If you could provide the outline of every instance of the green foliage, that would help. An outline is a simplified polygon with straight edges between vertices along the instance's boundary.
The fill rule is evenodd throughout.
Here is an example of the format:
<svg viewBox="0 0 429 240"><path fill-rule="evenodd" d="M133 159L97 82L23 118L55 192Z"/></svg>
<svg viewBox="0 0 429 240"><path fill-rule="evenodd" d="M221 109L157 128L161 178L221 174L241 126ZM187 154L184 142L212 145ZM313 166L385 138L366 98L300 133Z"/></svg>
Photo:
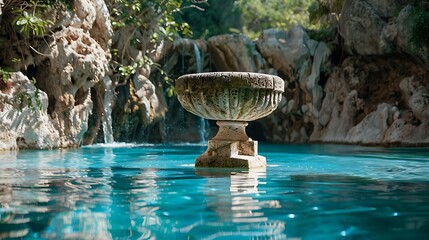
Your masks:
<svg viewBox="0 0 429 240"><path fill-rule="evenodd" d="M0 78L5 82L6 82L10 79L12 70L10 67L1 67L0 65Z"/></svg>
<svg viewBox="0 0 429 240"><path fill-rule="evenodd" d="M308 9L309 15L309 20L311 24L316 25L320 24L323 25L327 24L331 24L336 21L337 22L339 21L340 13L342 8L343 2L343 0L316 0L316 1L312 3Z"/></svg>
<svg viewBox="0 0 429 240"><path fill-rule="evenodd" d="M413 18L412 32L411 37L411 42L414 46L418 48L422 48L424 47L429 48L429 12L421 9L414 9L412 14Z"/></svg>
<svg viewBox="0 0 429 240"><path fill-rule="evenodd" d="M155 62L147 56L145 55L143 59L144 60L134 62L133 64L129 65L122 65L119 67L119 71L122 76L127 78L135 74L138 69L143 67L145 66L149 66L153 67L159 71L161 75L162 79L166 84L167 85L166 92L168 97L171 97L175 95L175 91L174 82L169 76L168 73L163 70L161 65Z"/></svg>
<svg viewBox="0 0 429 240"><path fill-rule="evenodd" d="M175 92L172 80L165 71L163 71L160 64L154 62L148 55L148 51L152 46L156 46L161 40L173 41L179 35L190 37L192 33L190 26L187 22L175 20L180 15L182 10L188 8L196 8L196 0L111 0L107 2L111 16L111 21L115 31L124 28L132 29L132 33L123 49L113 49L112 52L117 71L123 80L132 76L141 68L148 66L155 68L161 74L161 78L167 84L166 92L169 97L173 96ZM135 48L143 52L144 56L140 59L133 59L129 56L124 54L129 47ZM204 3L206 0L198 1Z"/></svg>
<svg viewBox="0 0 429 240"><path fill-rule="evenodd" d="M108 2L111 14L111 18L112 26L116 29L127 26L132 26L143 29L147 31L153 31L153 41L156 41L160 39L166 39L171 40L181 32L188 37L192 33L188 24L184 22L182 24L175 21L173 14L181 11L184 0L148 0L144 1L138 0L113 0ZM152 24L156 24L159 29L152 29ZM148 19L147 17L148 14L152 14L154 18Z"/></svg>
<svg viewBox="0 0 429 240"><path fill-rule="evenodd" d="M225 0L221 1L217 0L208 0L207 2L201 3L196 7L191 7L193 3L191 2L185 2L182 11L183 14L174 14L175 17L178 22L185 22L189 23L193 33L192 37L196 39L206 39L212 36L222 34L233 32L240 32L241 26L240 12L234 5L235 0Z"/></svg>
<svg viewBox="0 0 429 240"><path fill-rule="evenodd" d="M20 92L16 95L15 100L15 102L19 105L20 109L20 111L22 111L24 107L28 107L31 111L37 113L41 111L43 106L41 99L39 97L40 90L36 87L33 97L30 93L26 92ZM34 84L36 83L36 79L32 77L32 83Z"/></svg>
<svg viewBox="0 0 429 240"><path fill-rule="evenodd" d="M119 71L121 75L125 77L129 77L134 74L135 74L138 69L143 67L146 66L153 66L157 68L160 68L160 65L156 63L154 63L152 59L145 55L142 60L133 62L133 64L127 65L122 65L119 67Z"/></svg>
<svg viewBox="0 0 429 240"><path fill-rule="evenodd" d="M322 19L325 15L326 16L330 14L330 10L328 5L323 3L320 3L320 1L317 1L313 3L312 4L308 9L309 13L309 19L310 23L317 24L321 18Z"/></svg>
<svg viewBox="0 0 429 240"><path fill-rule="evenodd" d="M241 13L241 19L243 26L243 32L250 37L254 38L258 36L262 30L269 28L275 28L287 30L295 25L299 24L305 27L309 26L309 15L307 10L314 0L236 0L235 5Z"/></svg>
<svg viewBox="0 0 429 240"><path fill-rule="evenodd" d="M43 19L33 14L27 12L27 11L23 10L22 13L18 14L13 21L13 24L20 28L19 29L19 30L22 35L27 38L32 34L35 36L39 37L43 36L46 31L46 26L54 23L52 21Z"/></svg>
<svg viewBox="0 0 429 240"><path fill-rule="evenodd" d="M33 0L29 1L16 0L14 1L5 1L5 5L4 5L2 10L4 11L3 15L4 16L2 27L9 25L11 25L14 31L18 32L26 39L32 37L40 37L44 35L48 26L53 24L53 21L46 19L45 15L44 15L47 10L55 6L67 4L65 3L70 1L47 1L49 0L41 1L43 0L37 1Z"/></svg>

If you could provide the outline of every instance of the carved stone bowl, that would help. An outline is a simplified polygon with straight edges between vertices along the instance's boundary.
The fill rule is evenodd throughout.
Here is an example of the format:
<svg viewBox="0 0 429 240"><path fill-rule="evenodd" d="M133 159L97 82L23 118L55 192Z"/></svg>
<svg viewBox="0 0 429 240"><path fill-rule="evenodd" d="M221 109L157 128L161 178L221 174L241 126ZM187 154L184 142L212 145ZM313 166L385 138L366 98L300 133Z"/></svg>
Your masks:
<svg viewBox="0 0 429 240"><path fill-rule="evenodd" d="M255 120L266 116L275 110L281 100L284 89L284 82L281 78L271 75L255 73L233 72L215 72L211 73L203 73L186 75L182 76L176 80L176 91L180 102L185 109L194 114L207 119L216 120L219 130L215 137L208 141L208 147L206 151L196 159L195 166L201 168L209 167L234 168L245 168L249 169L266 167L266 161L265 157L258 155L258 148L257 141L254 141L247 136L245 129L247 125L247 121Z"/></svg>
<svg viewBox="0 0 429 240"><path fill-rule="evenodd" d="M190 74L179 77L176 82L176 89L179 101L186 110L194 114L207 119L229 121L252 121L267 116L276 109L281 99L284 88L284 82L281 78L271 75L256 73L234 72L213 72L209 73Z"/></svg>

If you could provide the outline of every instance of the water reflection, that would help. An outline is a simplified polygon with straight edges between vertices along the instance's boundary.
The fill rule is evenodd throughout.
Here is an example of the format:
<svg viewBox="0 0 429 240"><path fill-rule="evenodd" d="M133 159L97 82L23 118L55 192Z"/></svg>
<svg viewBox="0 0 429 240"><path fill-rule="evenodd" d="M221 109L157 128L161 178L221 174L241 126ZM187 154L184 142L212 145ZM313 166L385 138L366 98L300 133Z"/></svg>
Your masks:
<svg viewBox="0 0 429 240"><path fill-rule="evenodd" d="M6 152L0 154L0 238L59 239L218 239L228 238L283 239L300 239L372 239L375 235L382 239L426 239L429 233L429 189L427 161L409 161L405 159L367 159L326 157L320 158L313 155L270 155L277 167L268 166L269 175L264 171L195 170L192 165L195 155L195 149L183 147L187 151L179 151L174 147L162 147L154 148L88 148L73 150Z"/></svg>
<svg viewBox="0 0 429 240"><path fill-rule="evenodd" d="M0 238L18 238L31 236L38 238L56 239L60 238L85 239L110 239L108 217L110 202L108 196L111 191L109 183L109 169L79 168L83 165L90 166L87 162L76 154L71 155L66 151L33 151L24 152L6 157L2 154L0 170ZM66 168L69 164L73 164L73 168ZM102 204L103 209L95 210ZM106 153L106 161L111 160Z"/></svg>
<svg viewBox="0 0 429 240"><path fill-rule="evenodd" d="M267 199L264 192L257 187L266 183L266 171L233 172L229 171L200 171L194 172L193 168L186 169L126 168L117 166L118 156L111 150L105 148L102 159L98 159L97 165L111 167L94 167L90 158L81 158L77 155L59 151L55 154L45 152L37 157L45 159L47 153L50 160L37 162L33 167L23 168L17 167L28 163L23 158L11 156L6 164L0 166L0 238L19 238L26 237L50 239L66 238L73 239L104 239L129 238L133 239L195 238L213 239L224 236L242 236L284 239L285 224L283 221L270 219L265 213L268 209L281 208L279 201Z"/></svg>
<svg viewBox="0 0 429 240"><path fill-rule="evenodd" d="M206 190L205 194L208 200L207 206L217 214L218 218L217 222L224 223L216 228L210 227L206 229L207 235L204 239L214 239L229 236L248 236L256 239L261 238L285 239L287 235L284 235L285 226L285 222L277 220L271 220L265 214L266 210L272 208L281 208L279 201L266 199L264 196L265 192L258 191L258 186L266 183L266 170L262 169L236 172L232 171L205 169L197 169L196 174L207 178ZM226 185L230 188L221 187ZM228 223L234 223L229 225Z"/></svg>
<svg viewBox="0 0 429 240"><path fill-rule="evenodd" d="M159 195L158 184L156 180L157 176L157 169L153 169L149 168L132 178L130 194L131 197L130 202L130 226L135 226L137 236L141 239L150 239L156 236L152 229L162 226L161 218L158 216L157 212L160 208L158 204L157 204L160 198Z"/></svg>

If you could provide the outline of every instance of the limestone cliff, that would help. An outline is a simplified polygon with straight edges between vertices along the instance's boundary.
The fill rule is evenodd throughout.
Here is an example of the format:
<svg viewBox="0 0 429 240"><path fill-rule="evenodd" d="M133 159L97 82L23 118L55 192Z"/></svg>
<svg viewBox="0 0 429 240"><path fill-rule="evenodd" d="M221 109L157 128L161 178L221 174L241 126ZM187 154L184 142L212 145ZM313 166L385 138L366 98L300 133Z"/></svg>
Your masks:
<svg viewBox="0 0 429 240"><path fill-rule="evenodd" d="M46 30L52 33L47 37L30 39L11 34L3 36L0 46L0 56L3 64L13 67L16 72L12 74L10 79L1 80L5 86L1 88L2 102L0 129L2 128L2 149L29 148L77 147L82 144L83 137L88 128L88 120L93 108L93 99L98 94L103 95L110 80L109 76L110 44L112 32L106 5L102 0L85 1L73 1L73 9L51 9L45 12L47 18L52 20L52 25ZM26 101L21 101L18 107L16 103L20 96L28 96ZM36 87L28 79L34 79Z"/></svg>
<svg viewBox="0 0 429 240"><path fill-rule="evenodd" d="M260 121L264 136L268 141L300 143L311 142L325 142L381 145L429 145L429 127L427 117L429 109L429 66L427 45L417 46L412 42L413 6L406 5L406 1L385 1L381 0L361 1L345 0L338 28L339 35L328 42L312 40L303 28L297 27L287 32L273 29L265 30L255 43L238 36L217 36L209 39L208 44L216 70L231 71L251 71L275 74L280 76L286 81L284 99L275 113Z"/></svg>

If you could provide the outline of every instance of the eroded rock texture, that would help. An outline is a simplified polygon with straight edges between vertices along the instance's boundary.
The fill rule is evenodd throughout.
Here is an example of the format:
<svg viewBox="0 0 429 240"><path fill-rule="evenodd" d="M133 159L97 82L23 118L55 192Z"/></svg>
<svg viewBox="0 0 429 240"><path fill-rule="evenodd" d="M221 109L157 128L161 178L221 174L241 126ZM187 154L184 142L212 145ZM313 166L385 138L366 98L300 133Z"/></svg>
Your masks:
<svg viewBox="0 0 429 240"><path fill-rule="evenodd" d="M427 127L427 95L428 87L427 48L414 46L411 41L412 17L413 8L406 5L406 1L344 1L339 29L340 38L329 43L313 41L302 28L296 27L287 32L273 29L265 30L256 42L257 47L252 50L256 53L242 53L250 44L245 41L237 41L241 37L218 36L209 40L209 48L215 48L210 54L220 54L212 59L226 59L221 62L231 62L225 66L216 64L220 69L239 71L251 69L256 72L268 72L281 76L285 81L284 99L275 113L259 121L267 140L277 142L326 142L387 145L402 143L406 145L427 144L429 133ZM260 65L248 64L260 61ZM242 62L242 68L235 66ZM262 56L262 60L258 60L256 56Z"/></svg>
<svg viewBox="0 0 429 240"><path fill-rule="evenodd" d="M276 109L281 99L284 87L284 83L282 79L273 75L249 73L245 72L236 72L234 73L205 73L197 75L191 75L180 77L176 82L176 88L178 96L182 106L190 112L207 119L215 120L236 121L252 121L268 115Z"/></svg>
<svg viewBox="0 0 429 240"><path fill-rule="evenodd" d="M409 57L403 56L389 57L381 56L349 57L340 67L335 69L325 85L325 93L320 114L315 123L314 131L311 137L311 141L374 144L389 144L401 142L396 139L398 134L402 136L402 143L426 143L426 137L413 138L408 134L411 129L418 128L422 130L422 134L427 136L429 132L424 129L427 124L424 118L423 113L428 106L424 93L428 90L427 85L428 72L420 65ZM405 135L411 138L405 141ZM413 98L418 103L414 105ZM400 126L401 121L405 124Z"/></svg>
<svg viewBox="0 0 429 240"><path fill-rule="evenodd" d="M32 82L25 76L22 73L18 72L12 74L10 79L6 82L0 80L0 149L7 150L15 150L19 148L52 148L59 147L59 139L60 137L58 132L46 111L48 106L48 97L46 93L38 90Z"/></svg>
<svg viewBox="0 0 429 240"><path fill-rule="evenodd" d="M319 83L322 74L330 68L330 59L331 51L324 42L318 42L310 39L305 31L298 26L287 32L272 29L264 31L258 41L258 48L269 64L275 68L278 73L285 81L285 99L280 103L279 110L272 115L261 121L267 136L267 140L279 142L306 142L312 130L312 118L319 115L320 105L323 95L323 90Z"/></svg>
<svg viewBox="0 0 429 240"><path fill-rule="evenodd" d="M108 62L105 52L95 40L87 33L83 30L72 27L68 27L54 34L56 41L50 43L44 52L47 56L40 57L36 77L39 81L39 85L41 89L49 93L50 108L48 110L61 136L61 146L65 147L70 146L79 146L87 129L87 121L93 107L91 97L90 88L103 81L108 71Z"/></svg>
<svg viewBox="0 0 429 240"><path fill-rule="evenodd" d="M32 47L18 45L26 42L19 42L12 47L5 47L2 56L5 63L9 63L17 70L25 71L27 75L36 80L43 102L43 107L40 114L45 125L49 125L48 129L52 136L47 141L35 141L35 134L25 134L29 132L40 132L40 138L47 139L45 132L39 130L39 125L34 123L42 119L33 114L33 122L18 120L26 129L23 135L19 129L15 128L16 136L21 139L15 147L30 148L76 147L81 146L85 132L88 130L88 119L94 108L99 109L103 102L97 101L97 107L93 103L93 99L104 97L107 87L110 82L109 73L110 50L109 50L112 33L107 8L104 1L96 0L91 1L83 0L73 1L74 12L70 10L60 11L53 9L47 14L57 21L49 30L53 32L51 37L47 38L39 43L35 42ZM19 113L17 104L9 106L16 109L9 109L8 116L14 116L10 112ZM1 127L7 128L6 118L2 118ZM34 89L26 87L30 96ZM22 59L16 62L12 59ZM24 112L18 116L25 116Z"/></svg>
<svg viewBox="0 0 429 240"><path fill-rule="evenodd" d="M428 63L428 51L427 47L421 46L415 46L411 41L414 16L413 12L415 8L407 4L413 1L406 1L394 0L390 1L380 0L346 0L343 5L339 29L339 32L344 41L344 48L349 54L356 55L379 55L403 52L414 55Z"/></svg>
<svg viewBox="0 0 429 240"><path fill-rule="evenodd" d="M42 51L43 55L36 55L36 78L41 89L49 94L49 106L48 111L60 136L60 147L79 147L88 128L88 119L94 107L92 97L104 96L110 81L108 74L110 55L108 48L112 33L110 22L105 19L109 16L104 1L75 1L74 6L76 10L68 25L63 25L62 29L53 34L53 39ZM92 93L96 96L91 96L91 90L94 86ZM97 101L97 105L104 103ZM100 109L100 105L95 107Z"/></svg>
<svg viewBox="0 0 429 240"><path fill-rule="evenodd" d="M249 39L243 35L233 34L228 35L221 35L213 37L208 40L208 48L212 57L213 62L215 66L218 71L235 71L254 72L258 72L261 68L263 64L263 59L257 51L255 52L256 44Z"/></svg>

